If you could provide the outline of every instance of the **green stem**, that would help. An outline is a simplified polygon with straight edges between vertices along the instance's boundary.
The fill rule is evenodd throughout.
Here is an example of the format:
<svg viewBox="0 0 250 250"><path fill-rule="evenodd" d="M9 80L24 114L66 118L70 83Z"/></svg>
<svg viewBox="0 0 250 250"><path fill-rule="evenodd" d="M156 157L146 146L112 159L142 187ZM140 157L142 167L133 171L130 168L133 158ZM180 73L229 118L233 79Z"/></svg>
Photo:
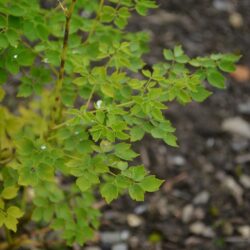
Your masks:
<svg viewBox="0 0 250 250"><path fill-rule="evenodd" d="M88 110L90 103L91 100L93 96L95 91L96 85L94 85L91 92L86 104L86 112Z"/></svg>
<svg viewBox="0 0 250 250"><path fill-rule="evenodd" d="M82 44L85 45L89 42L89 41L94 33L95 33L97 25L100 19L102 11L104 4L104 0L100 0L100 2L98 10L96 17L96 18L92 27L84 43Z"/></svg>
<svg viewBox="0 0 250 250"><path fill-rule="evenodd" d="M54 130L56 130L69 124L71 124L69 123L75 119L73 118L70 119L62 123L57 125L52 128ZM116 105L116 107L129 107L133 105L134 103L135 105L135 101L133 100L131 101L130 101ZM108 109L106 108L99 108L101 109L97 109L89 111L87 112L91 113L96 113L98 111L105 111Z"/></svg>
<svg viewBox="0 0 250 250"><path fill-rule="evenodd" d="M12 245L13 244L13 240L11 234L9 230L5 225L4 227L6 239L9 245Z"/></svg>
<svg viewBox="0 0 250 250"><path fill-rule="evenodd" d="M72 0L69 8L67 12L66 13L66 19L64 31L63 47L61 53L61 60L60 67L58 73L58 77L55 88L55 102L53 107L52 108L52 112L51 116L52 124L55 124L60 117L61 115L62 109L61 94L60 94L63 84L64 77L65 71L65 63L67 54L69 37L70 27L71 18L74 11L75 5L77 1L78 0Z"/></svg>

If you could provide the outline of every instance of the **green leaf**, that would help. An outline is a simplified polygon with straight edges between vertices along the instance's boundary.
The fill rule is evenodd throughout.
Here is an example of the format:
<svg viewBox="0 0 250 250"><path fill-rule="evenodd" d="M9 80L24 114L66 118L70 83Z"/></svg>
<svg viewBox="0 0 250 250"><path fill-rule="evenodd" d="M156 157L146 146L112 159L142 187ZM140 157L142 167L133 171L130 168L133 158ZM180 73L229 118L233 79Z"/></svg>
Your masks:
<svg viewBox="0 0 250 250"><path fill-rule="evenodd" d="M15 218L21 218L23 215L24 214L21 210L21 209L15 206L12 206L7 209L7 213L14 217Z"/></svg>
<svg viewBox="0 0 250 250"><path fill-rule="evenodd" d="M5 17L0 15L0 29L5 28L7 23L7 21Z"/></svg>
<svg viewBox="0 0 250 250"><path fill-rule="evenodd" d="M13 29L9 29L6 33L6 36L8 41L11 46L16 47L17 47L18 43L19 37L18 33L14 30Z"/></svg>
<svg viewBox="0 0 250 250"><path fill-rule="evenodd" d="M113 200L117 198L118 196L118 191L117 186L111 183L105 183L101 188L100 192L101 192L102 197L105 198L106 202L109 203Z"/></svg>
<svg viewBox="0 0 250 250"><path fill-rule="evenodd" d="M117 175L115 180L116 182L117 187L124 189L128 188L131 182L128 178L122 175Z"/></svg>
<svg viewBox="0 0 250 250"><path fill-rule="evenodd" d="M144 201L144 190L139 186L141 185L135 184L134 184L130 186L129 189L129 194L132 199L138 201Z"/></svg>
<svg viewBox="0 0 250 250"><path fill-rule="evenodd" d="M113 7L109 6L104 6L102 11L101 20L103 22L109 22L113 21L114 17L115 17L116 11Z"/></svg>
<svg viewBox="0 0 250 250"><path fill-rule="evenodd" d="M157 8L157 6L154 0L136 0L136 3L135 8L138 13L143 16L147 15L148 10L151 8Z"/></svg>
<svg viewBox="0 0 250 250"><path fill-rule="evenodd" d="M207 71L207 79L209 83L213 86L218 88L223 89L225 88L225 79L223 75L218 71L214 69L212 69Z"/></svg>
<svg viewBox="0 0 250 250"><path fill-rule="evenodd" d="M131 145L126 143L120 143L115 145L115 155L124 160L125 160L129 161L138 156L139 155L134 152L134 151L130 149Z"/></svg>
<svg viewBox="0 0 250 250"><path fill-rule="evenodd" d="M6 71L7 69L10 73L15 75L16 74L19 72L19 66L17 62L18 61L16 61L12 59L8 58L5 62Z"/></svg>
<svg viewBox="0 0 250 250"><path fill-rule="evenodd" d="M92 185L91 181L87 178L84 176L79 177L76 181L76 184L82 192L84 192L89 189Z"/></svg>
<svg viewBox="0 0 250 250"><path fill-rule="evenodd" d="M167 60L174 60L174 55L172 51L168 49L164 49L163 52L164 58Z"/></svg>
<svg viewBox="0 0 250 250"><path fill-rule="evenodd" d="M47 41L49 34L49 30L48 32L47 26L46 26L42 24L38 24L36 27L36 29L38 36L41 40Z"/></svg>
<svg viewBox="0 0 250 250"><path fill-rule="evenodd" d="M0 33L0 49L4 49L8 47L9 43L7 38L4 34Z"/></svg>
<svg viewBox="0 0 250 250"><path fill-rule="evenodd" d="M115 94L114 90L110 85L106 84L102 85L101 86L101 90L103 93L104 94L109 97L114 97L114 93Z"/></svg>
<svg viewBox="0 0 250 250"><path fill-rule="evenodd" d="M234 63L236 63L241 57L241 55L231 54L224 54L226 55L222 55L222 60L224 61L228 61Z"/></svg>
<svg viewBox="0 0 250 250"><path fill-rule="evenodd" d="M141 181L140 185L144 191L151 192L153 192L157 191L164 181L156 178L155 176L151 175L146 177Z"/></svg>
<svg viewBox="0 0 250 250"><path fill-rule="evenodd" d="M9 229L15 232L17 231L17 226L18 222L16 218L9 214L8 214L6 218L5 219L4 223L8 229Z"/></svg>
<svg viewBox="0 0 250 250"><path fill-rule="evenodd" d="M54 178L54 168L50 165L41 163L41 164L38 165L37 170L37 176L42 180L48 181L52 181Z"/></svg>
<svg viewBox="0 0 250 250"><path fill-rule="evenodd" d="M143 180L143 179L147 173L144 166L132 166L134 167L129 167L129 168L122 172L122 176L123 175L129 178L134 180L135 181L139 181Z"/></svg>
<svg viewBox="0 0 250 250"><path fill-rule="evenodd" d="M118 11L117 17L116 17L114 22L117 26L118 27L121 29L122 29L126 26L128 22L128 18L130 17L130 13L128 9L129 8L123 7L121 7Z"/></svg>
<svg viewBox="0 0 250 250"><path fill-rule="evenodd" d="M237 69L236 68L233 62L228 61L224 60L223 60L219 62L219 65L218 65L221 70L225 72L233 72Z"/></svg>
<svg viewBox="0 0 250 250"><path fill-rule="evenodd" d="M137 126L135 127L133 127L130 132L131 138L131 142L137 141L142 139L145 133L145 132L141 127Z"/></svg>
<svg viewBox="0 0 250 250"><path fill-rule="evenodd" d="M175 46L174 49L174 56L177 58L183 55L184 53L183 48L182 50L182 46L178 45L179 46Z"/></svg>
<svg viewBox="0 0 250 250"><path fill-rule="evenodd" d="M18 63L23 66L31 66L33 64L35 56L34 55L31 51L27 50L25 50L21 52L18 56Z"/></svg>
<svg viewBox="0 0 250 250"><path fill-rule="evenodd" d="M12 186L8 187L4 188L4 189L1 194L1 197L4 199L12 199L16 197L18 193L18 188L14 186Z"/></svg>
<svg viewBox="0 0 250 250"><path fill-rule="evenodd" d="M26 13L26 9L19 5L14 4L13 6L12 4L12 6L8 8L8 13L11 15L20 17L25 15Z"/></svg>
<svg viewBox="0 0 250 250"><path fill-rule="evenodd" d="M186 63L190 60L188 56L186 55L182 55L176 58L176 62L185 64Z"/></svg>
<svg viewBox="0 0 250 250"><path fill-rule="evenodd" d="M165 143L173 147L178 147L177 140L176 136L172 135L174 134L168 133L169 134L165 135L163 139Z"/></svg>
<svg viewBox="0 0 250 250"><path fill-rule="evenodd" d="M192 92L191 95L193 99L194 100L198 102L202 102L208 98L208 97L213 93L207 90L202 86L198 86L196 90L196 92Z"/></svg>
<svg viewBox="0 0 250 250"><path fill-rule="evenodd" d="M21 84L19 87L17 97L27 97L31 95L33 91L33 87L31 85L27 84Z"/></svg>
<svg viewBox="0 0 250 250"><path fill-rule="evenodd" d="M43 214L44 208L38 207L37 207L33 210L32 215L32 219L33 221L37 221L37 222L42 220L43 216Z"/></svg>

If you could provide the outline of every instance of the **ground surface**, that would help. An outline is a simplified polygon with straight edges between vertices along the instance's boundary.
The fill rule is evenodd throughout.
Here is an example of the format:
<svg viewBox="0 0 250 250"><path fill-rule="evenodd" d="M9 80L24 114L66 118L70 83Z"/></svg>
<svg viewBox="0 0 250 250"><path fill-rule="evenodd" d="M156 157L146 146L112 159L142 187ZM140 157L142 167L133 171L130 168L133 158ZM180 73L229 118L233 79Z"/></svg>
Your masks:
<svg viewBox="0 0 250 250"><path fill-rule="evenodd" d="M240 68L244 70L234 77L228 77L228 91L216 91L214 95L201 105L191 104L186 107L176 104L171 104L165 115L172 120L177 129L180 147L176 149L167 148L162 142L147 138L139 146L142 155L141 159L148 168L160 177L167 180L160 192L148 196L145 203L132 203L128 198L124 197L105 209L103 221L101 249L110 249L114 250L133 249L153 250L184 249L210 250L219 249L246 250L250 249L250 150L249 136L250 106L250 81L247 76L245 80L240 81L239 77L246 75L245 68ZM135 17L131 24L131 29L138 30L151 30L153 39L151 53L148 57L149 64L160 60L162 48L175 46L176 42L182 44L189 55L194 56L207 54L213 52L239 52L244 55L240 64L246 66L250 66L250 0L235 1L225 0L161 0L160 9L152 12L151 16L139 19ZM128 240L121 244L110 246L110 242L123 241L118 238L125 238L129 234ZM110 240L108 232L114 232ZM223 125L228 128L224 132Z"/></svg>

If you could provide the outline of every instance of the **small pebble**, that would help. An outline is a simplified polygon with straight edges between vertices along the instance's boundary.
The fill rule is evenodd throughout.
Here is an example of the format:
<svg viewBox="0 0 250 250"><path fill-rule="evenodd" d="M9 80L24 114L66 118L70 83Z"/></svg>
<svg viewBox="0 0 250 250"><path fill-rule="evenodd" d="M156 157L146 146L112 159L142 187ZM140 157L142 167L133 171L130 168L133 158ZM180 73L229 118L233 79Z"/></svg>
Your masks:
<svg viewBox="0 0 250 250"><path fill-rule="evenodd" d="M216 174L216 178L221 182L224 187L228 189L228 191L232 194L239 205L242 204L243 200L243 195L244 191L242 187L233 179L233 177L227 175L223 172L221 171Z"/></svg>
<svg viewBox="0 0 250 250"><path fill-rule="evenodd" d="M142 217L140 217L135 214L128 214L127 219L128 225L132 227L136 227L140 226L143 222L141 218Z"/></svg>
<svg viewBox="0 0 250 250"><path fill-rule="evenodd" d="M238 231L244 238L249 239L250 239L250 226L248 225L244 225L237 228Z"/></svg>
<svg viewBox="0 0 250 250"><path fill-rule="evenodd" d="M229 222L225 222L223 226L222 230L225 235L230 236L233 234L234 229L231 223Z"/></svg>
<svg viewBox="0 0 250 250"><path fill-rule="evenodd" d="M233 3L229 0L214 0L213 3L214 8L218 10L219 11L225 11L229 12L233 11L234 7Z"/></svg>
<svg viewBox="0 0 250 250"><path fill-rule="evenodd" d="M193 199L194 204L198 205L201 204L206 204L208 201L210 197L210 195L207 191L203 191L201 192L195 196L194 201Z"/></svg>
<svg viewBox="0 0 250 250"><path fill-rule="evenodd" d="M186 223L190 222L193 216L194 210L194 209L193 205L189 204L187 205L183 208L182 215L182 220L185 224Z"/></svg>
<svg viewBox="0 0 250 250"><path fill-rule="evenodd" d="M212 238L215 237L215 234L213 230L212 229L201 222L197 221L199 222L192 223L190 227L190 231L194 234L203 236L208 238Z"/></svg>
<svg viewBox="0 0 250 250"><path fill-rule="evenodd" d="M102 249L96 246L90 246L83 249L86 250L100 250Z"/></svg>
<svg viewBox="0 0 250 250"><path fill-rule="evenodd" d="M228 133L234 134L250 139L250 126L248 122L240 117L232 117L224 120L222 124L222 130L226 131L224 132L230 132Z"/></svg>
<svg viewBox="0 0 250 250"><path fill-rule="evenodd" d="M142 214L147 211L148 207L147 205L140 205L138 206L134 209L134 212L137 214Z"/></svg>
<svg viewBox="0 0 250 250"><path fill-rule="evenodd" d="M112 250L128 250L128 248L127 244L123 243L120 243L112 246Z"/></svg>
<svg viewBox="0 0 250 250"><path fill-rule="evenodd" d="M238 106L238 111L243 114L248 115L250 115L250 102L245 102L247 103L240 103Z"/></svg>
<svg viewBox="0 0 250 250"><path fill-rule="evenodd" d="M114 244L120 242L122 240L121 237L121 233L119 232L101 232L100 234L101 242L103 242L105 244Z"/></svg>
<svg viewBox="0 0 250 250"><path fill-rule="evenodd" d="M243 26L244 22L243 18L241 14L237 12L232 12L234 13L230 14L229 19L229 21L232 27L237 28L239 28Z"/></svg>
<svg viewBox="0 0 250 250"><path fill-rule="evenodd" d="M179 166L183 166L186 162L185 158L183 156L179 155L177 156L172 157L169 159L170 163L172 163L174 165Z"/></svg>
<svg viewBox="0 0 250 250"><path fill-rule="evenodd" d="M203 239L196 237L192 236L188 238L185 240L185 245L188 246L192 246L201 244L203 241Z"/></svg>
<svg viewBox="0 0 250 250"><path fill-rule="evenodd" d="M246 175L241 175L240 178L240 182L245 188L249 189L250 187L250 176Z"/></svg>
<svg viewBox="0 0 250 250"><path fill-rule="evenodd" d="M121 239L121 240L125 241L129 239L130 235L130 232L127 230L123 230L120 235Z"/></svg>
<svg viewBox="0 0 250 250"><path fill-rule="evenodd" d="M201 220L205 218L205 213L203 209L201 208L196 208L194 211L194 215L195 219Z"/></svg>

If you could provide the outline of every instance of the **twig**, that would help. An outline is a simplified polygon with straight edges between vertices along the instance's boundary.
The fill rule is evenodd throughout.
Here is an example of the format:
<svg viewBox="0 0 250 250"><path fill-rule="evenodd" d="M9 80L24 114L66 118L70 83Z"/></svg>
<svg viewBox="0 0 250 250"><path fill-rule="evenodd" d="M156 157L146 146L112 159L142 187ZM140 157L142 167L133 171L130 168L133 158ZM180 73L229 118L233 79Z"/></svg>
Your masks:
<svg viewBox="0 0 250 250"><path fill-rule="evenodd" d="M84 43L82 44L85 45L89 42L89 41L93 34L95 33L97 25L100 19L102 11L104 4L104 0L100 0L100 2L97 14L93 25L92 28L89 33Z"/></svg>

